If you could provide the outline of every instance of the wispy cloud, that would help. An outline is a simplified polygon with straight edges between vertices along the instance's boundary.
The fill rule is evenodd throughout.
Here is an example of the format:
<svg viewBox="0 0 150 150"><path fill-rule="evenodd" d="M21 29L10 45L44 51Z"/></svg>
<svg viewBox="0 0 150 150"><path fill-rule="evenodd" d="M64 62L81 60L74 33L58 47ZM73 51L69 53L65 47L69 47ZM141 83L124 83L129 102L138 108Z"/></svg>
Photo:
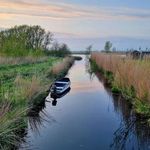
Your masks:
<svg viewBox="0 0 150 150"><path fill-rule="evenodd" d="M101 7L101 8L81 6L68 4L58 3L42 3L42 1L38 0L34 0L31 2L28 0L1 0L0 3L0 19L9 19L9 17L26 16L34 17L47 18L56 20L73 19L86 19L105 20L115 20L119 19L124 20L130 20L134 19L137 20L146 19L150 19L150 10L126 8L108 7Z"/></svg>

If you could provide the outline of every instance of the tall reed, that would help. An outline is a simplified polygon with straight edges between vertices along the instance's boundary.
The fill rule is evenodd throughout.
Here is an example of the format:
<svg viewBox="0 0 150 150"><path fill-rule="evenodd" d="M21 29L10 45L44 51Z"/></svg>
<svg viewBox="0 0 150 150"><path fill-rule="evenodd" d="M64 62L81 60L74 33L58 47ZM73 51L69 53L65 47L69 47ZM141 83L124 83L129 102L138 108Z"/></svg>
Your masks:
<svg viewBox="0 0 150 150"><path fill-rule="evenodd" d="M27 57L14 57L0 56L0 65L15 65L26 64L33 63L42 62L48 60L48 57L45 56L41 57L25 56Z"/></svg>
<svg viewBox="0 0 150 150"><path fill-rule="evenodd" d="M114 78L113 85L114 83L117 87L127 91L132 89L133 90L135 91L135 97L139 99L139 100L146 101L150 102L150 78L149 80L150 72L150 59L136 60L129 58L123 58L119 56L108 54L104 54L96 52L91 54L91 59L95 61L97 65L107 71L109 71L113 73Z"/></svg>
<svg viewBox="0 0 150 150"><path fill-rule="evenodd" d="M5 103L1 103L0 108L0 149L2 150L6 150L13 149L19 145L19 141L21 140L20 135L17 134L22 131L27 125L27 121L26 123L25 118L21 117L25 114L26 109L25 108L19 109L12 109L11 103L9 102L3 102Z"/></svg>
<svg viewBox="0 0 150 150"><path fill-rule="evenodd" d="M25 79L20 76L17 76L15 80L16 90L17 93L15 94L19 97L22 97L20 96L25 97L23 98L28 100L28 101L32 99L36 94L40 93L40 92L43 88L43 86L41 82L42 82L42 77L38 77L34 75L33 75L31 79L29 80Z"/></svg>
<svg viewBox="0 0 150 150"><path fill-rule="evenodd" d="M64 61L61 61L54 65L51 70L51 73L56 76L61 73L66 72L66 69L67 71L69 67L73 64L74 60L74 58L72 57L67 57L62 60Z"/></svg>

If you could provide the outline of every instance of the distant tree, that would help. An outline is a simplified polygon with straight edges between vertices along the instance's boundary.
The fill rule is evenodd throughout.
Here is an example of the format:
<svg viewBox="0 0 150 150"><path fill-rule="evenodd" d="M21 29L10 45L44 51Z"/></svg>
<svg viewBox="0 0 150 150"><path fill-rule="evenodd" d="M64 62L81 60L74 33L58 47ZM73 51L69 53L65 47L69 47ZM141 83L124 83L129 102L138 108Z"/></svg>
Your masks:
<svg viewBox="0 0 150 150"><path fill-rule="evenodd" d="M53 39L52 37L52 33L51 32L47 32L39 26L34 26L22 25L20 26L16 26L12 28L2 31L0 31L0 52L7 54L14 55L23 55L28 54L28 52L32 50L35 51L39 51L46 50L51 43Z"/></svg>
<svg viewBox="0 0 150 150"><path fill-rule="evenodd" d="M59 44L56 40L52 45L52 47L50 49L49 54L52 55L60 57L63 57L71 54L70 50L67 44L63 43L64 44Z"/></svg>
<svg viewBox="0 0 150 150"><path fill-rule="evenodd" d="M49 46L53 40L53 34L51 32L47 32L49 33L46 33L44 40L43 46L45 50L48 50Z"/></svg>
<svg viewBox="0 0 150 150"><path fill-rule="evenodd" d="M59 50L59 46L60 46L58 42L56 41L54 41L51 48L50 49L50 50L57 51Z"/></svg>
<svg viewBox="0 0 150 150"><path fill-rule="evenodd" d="M140 45L139 50L140 52L142 49Z"/></svg>
<svg viewBox="0 0 150 150"><path fill-rule="evenodd" d="M107 53L111 51L112 43L110 41L106 41L104 49L106 53L107 51Z"/></svg>
<svg viewBox="0 0 150 150"><path fill-rule="evenodd" d="M114 48L113 46L112 51L115 52L117 51L115 46Z"/></svg>
<svg viewBox="0 0 150 150"><path fill-rule="evenodd" d="M86 48L86 53L89 54L91 53L92 49L92 47L94 46L90 45Z"/></svg>
<svg viewBox="0 0 150 150"><path fill-rule="evenodd" d="M50 45L53 39L53 34L51 32L47 32L39 26L33 26L29 27L29 28L27 32L28 34L28 44L30 48L35 50L40 49L47 49L48 45Z"/></svg>
<svg viewBox="0 0 150 150"><path fill-rule="evenodd" d="M60 45L59 50L60 56L65 57L63 56L70 55L71 54L70 50L67 44L63 43L64 44Z"/></svg>

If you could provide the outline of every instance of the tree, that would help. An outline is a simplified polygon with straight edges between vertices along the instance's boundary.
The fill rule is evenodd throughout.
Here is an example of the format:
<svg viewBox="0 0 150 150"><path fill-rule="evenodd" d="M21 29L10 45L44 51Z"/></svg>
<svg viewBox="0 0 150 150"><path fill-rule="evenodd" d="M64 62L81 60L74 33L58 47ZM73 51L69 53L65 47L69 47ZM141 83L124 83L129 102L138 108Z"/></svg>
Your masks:
<svg viewBox="0 0 150 150"><path fill-rule="evenodd" d="M53 34L50 32L48 32L45 36L43 46L45 50L47 50L49 45L50 45L53 40Z"/></svg>
<svg viewBox="0 0 150 150"><path fill-rule="evenodd" d="M111 51L112 43L110 41L106 41L104 49L106 53L107 51L107 53Z"/></svg>
<svg viewBox="0 0 150 150"><path fill-rule="evenodd" d="M12 28L2 31L0 31L0 51L3 53L13 55L23 55L28 54L29 51L38 51L47 50L53 39L53 34L50 32L46 32L44 29L37 25L35 26L22 25L20 26L16 26Z"/></svg>
<svg viewBox="0 0 150 150"><path fill-rule="evenodd" d="M56 40L52 45L52 46L48 52L49 55L51 55L59 57L63 57L71 54L70 50L67 44L63 43L64 44L59 44Z"/></svg>
<svg viewBox="0 0 150 150"><path fill-rule="evenodd" d="M54 41L50 50L54 51L58 51L59 50L59 46L60 46L58 42L56 41Z"/></svg>
<svg viewBox="0 0 150 150"><path fill-rule="evenodd" d="M89 54L91 53L92 49L92 47L94 46L90 45L86 48L86 53Z"/></svg>
<svg viewBox="0 0 150 150"><path fill-rule="evenodd" d="M142 49L140 45L139 49L140 53Z"/></svg>
<svg viewBox="0 0 150 150"><path fill-rule="evenodd" d="M113 47L112 50L114 52L118 51L117 50L116 47Z"/></svg>
<svg viewBox="0 0 150 150"><path fill-rule="evenodd" d="M69 48L67 44L63 43L64 44L60 45L59 52L61 57L63 57L67 55L70 55L71 53Z"/></svg>

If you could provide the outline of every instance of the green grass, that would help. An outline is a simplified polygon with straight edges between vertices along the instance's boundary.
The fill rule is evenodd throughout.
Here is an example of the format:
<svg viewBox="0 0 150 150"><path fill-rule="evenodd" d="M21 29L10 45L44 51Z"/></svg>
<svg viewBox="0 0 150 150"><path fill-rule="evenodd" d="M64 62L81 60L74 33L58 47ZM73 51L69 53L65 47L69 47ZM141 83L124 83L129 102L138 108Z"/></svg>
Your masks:
<svg viewBox="0 0 150 150"><path fill-rule="evenodd" d="M11 64L1 64L0 67L0 149L4 149L5 150L10 149L15 146L17 147L19 140L20 131L23 131L24 128L27 127L27 119L26 117L28 110L38 105L40 105L40 103L44 101L44 98L51 83L55 78L64 76L65 74L71 66L74 60L69 58L64 59L60 58L52 57L48 58L47 56L47 59L43 59L43 61L36 61L27 63ZM57 74L53 74L51 70L56 70L57 68ZM61 63L61 67L59 71L59 67Z"/></svg>
<svg viewBox="0 0 150 150"><path fill-rule="evenodd" d="M17 89L16 84L15 86L15 81L18 76L24 80L24 82L27 82L32 80L33 76L40 78L41 82L43 79L45 84L47 82L45 77L50 70L50 67L52 67L53 63L59 60L58 58L50 58L45 61L44 62L28 64L24 64L12 66L10 65L5 67L3 66L1 67L0 65L0 98L6 99L8 98L9 100L10 101L16 101L18 95L16 95L14 94ZM9 95L10 97L6 96ZM11 96L11 99L9 99L10 98ZM20 100L20 97L19 98Z"/></svg>

